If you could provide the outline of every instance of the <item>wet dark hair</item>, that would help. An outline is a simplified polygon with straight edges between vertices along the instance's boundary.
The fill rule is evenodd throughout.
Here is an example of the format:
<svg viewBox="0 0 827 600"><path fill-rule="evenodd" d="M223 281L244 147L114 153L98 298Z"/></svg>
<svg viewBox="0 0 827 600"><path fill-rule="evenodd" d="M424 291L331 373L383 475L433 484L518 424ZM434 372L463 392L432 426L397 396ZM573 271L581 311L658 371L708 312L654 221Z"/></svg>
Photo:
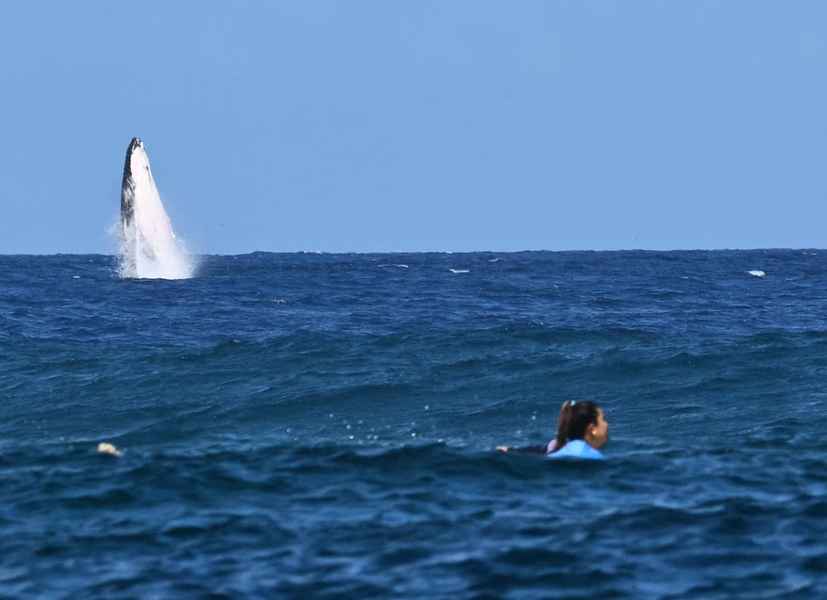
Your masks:
<svg viewBox="0 0 827 600"><path fill-rule="evenodd" d="M569 441L579 439L584 439L586 431L590 425L597 425L600 408L596 403L589 401L566 401L561 408L558 423L555 452L565 446Z"/></svg>

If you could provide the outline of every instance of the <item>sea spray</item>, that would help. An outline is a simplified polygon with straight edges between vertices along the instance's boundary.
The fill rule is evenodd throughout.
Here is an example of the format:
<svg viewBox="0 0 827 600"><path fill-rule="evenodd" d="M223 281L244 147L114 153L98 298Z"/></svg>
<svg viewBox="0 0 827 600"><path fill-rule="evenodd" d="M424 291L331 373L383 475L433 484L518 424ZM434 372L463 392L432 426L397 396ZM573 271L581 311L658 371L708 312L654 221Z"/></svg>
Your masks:
<svg viewBox="0 0 827 600"><path fill-rule="evenodd" d="M122 185L119 271L121 277L132 278L182 279L192 277L195 269L195 262L181 241L176 237L152 176L148 156L141 141L134 137L127 151Z"/></svg>

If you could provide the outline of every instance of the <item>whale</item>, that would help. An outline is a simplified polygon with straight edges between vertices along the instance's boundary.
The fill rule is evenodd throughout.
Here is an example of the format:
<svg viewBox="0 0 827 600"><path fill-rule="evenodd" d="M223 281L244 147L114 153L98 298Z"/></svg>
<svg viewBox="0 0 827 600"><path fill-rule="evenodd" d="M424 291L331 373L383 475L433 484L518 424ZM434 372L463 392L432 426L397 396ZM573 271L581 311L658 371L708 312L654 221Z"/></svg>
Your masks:
<svg viewBox="0 0 827 600"><path fill-rule="evenodd" d="M170 219L162 202L152 174L148 155L141 138L133 137L127 148L122 181L120 212L120 275L125 278L183 279L193 275L193 262L176 236Z"/></svg>

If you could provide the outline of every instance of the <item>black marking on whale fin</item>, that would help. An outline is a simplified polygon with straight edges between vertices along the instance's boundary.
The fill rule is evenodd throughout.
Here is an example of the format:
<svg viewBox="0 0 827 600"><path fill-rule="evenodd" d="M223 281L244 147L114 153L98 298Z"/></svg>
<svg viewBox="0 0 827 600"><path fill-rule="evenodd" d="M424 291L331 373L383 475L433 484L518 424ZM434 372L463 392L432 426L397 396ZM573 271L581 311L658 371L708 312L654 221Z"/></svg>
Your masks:
<svg viewBox="0 0 827 600"><path fill-rule="evenodd" d="M121 205L121 222L123 227L132 222L134 214L134 183L131 170L131 156L135 149L143 145L139 137L133 137L127 149L125 159L122 182Z"/></svg>

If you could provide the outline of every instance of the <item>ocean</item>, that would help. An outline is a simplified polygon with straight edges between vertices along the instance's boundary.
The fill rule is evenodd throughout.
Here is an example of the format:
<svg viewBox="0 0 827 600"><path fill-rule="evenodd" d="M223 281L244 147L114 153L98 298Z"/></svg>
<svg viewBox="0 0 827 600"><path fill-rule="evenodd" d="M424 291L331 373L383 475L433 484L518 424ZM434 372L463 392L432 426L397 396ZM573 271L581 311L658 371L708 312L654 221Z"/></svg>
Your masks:
<svg viewBox="0 0 827 600"><path fill-rule="evenodd" d="M254 254L202 257L195 278L174 281L120 279L116 257L98 255L0 256L0 598L518 598L743 599L827 597L827 445L821 423L827 412L827 252L816 250L353 254ZM541 444L552 438L559 406L568 399L596 401L605 411L610 435L604 463L553 462L538 455L496 453L495 446ZM121 457L96 452L101 441L117 446Z"/></svg>

